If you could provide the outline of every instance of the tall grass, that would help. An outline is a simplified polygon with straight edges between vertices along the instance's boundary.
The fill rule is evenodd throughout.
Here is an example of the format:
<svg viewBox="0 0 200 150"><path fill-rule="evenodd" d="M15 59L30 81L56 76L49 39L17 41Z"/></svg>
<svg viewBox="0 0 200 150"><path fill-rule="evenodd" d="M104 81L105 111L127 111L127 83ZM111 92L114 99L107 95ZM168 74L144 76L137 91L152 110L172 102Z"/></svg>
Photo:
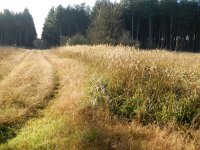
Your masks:
<svg viewBox="0 0 200 150"><path fill-rule="evenodd" d="M85 46L65 47L57 49L54 53L62 58L72 58L90 66L92 76L87 85L88 93L89 106L80 111L79 115L83 126L90 129L84 131L82 142L78 145L82 145L85 149L89 147L92 149L163 149L182 149L195 150L200 148L199 133L199 118L199 100L199 73L198 69L199 65L199 55L197 54L168 52L159 50L149 51L136 50L129 47L112 47L103 45L101 46Z"/></svg>
<svg viewBox="0 0 200 150"><path fill-rule="evenodd" d="M46 149L76 149L76 145L81 135L81 130L79 127L78 122L76 116L77 112L80 108L80 100L84 98L84 92L82 84L83 84L85 76L85 70L84 66L75 61L71 60L63 60L56 57L50 54L44 53L44 57L48 60L56 73L57 77L56 79L56 83L59 83L57 88L58 92L52 100L44 111L42 116L31 120L27 122L16 137L10 140L6 143L0 146L0 149ZM44 90L40 90L41 93L44 93ZM44 82L46 85L47 81ZM42 66L43 68L46 66Z"/></svg>
<svg viewBox="0 0 200 150"><path fill-rule="evenodd" d="M90 98L93 105L99 105L99 103L107 103L111 112L117 115L131 119L136 119L145 124L154 122L160 124L165 124L169 122L176 122L179 124L198 126L199 124L200 102L200 89L199 82L200 78L199 67L200 54L180 53L170 52L157 50L149 51L136 50L128 47L95 46L91 47L85 46L77 46L75 47L65 47L59 49L61 58L65 56L72 58L77 58L89 64L96 69L103 75L102 79L95 79L92 84L90 91Z"/></svg>
<svg viewBox="0 0 200 150"><path fill-rule="evenodd" d="M41 111L41 115L30 119L24 125L16 135L10 128L5 128L7 136L16 136L0 146L1 150L16 149L87 149L95 150L102 149L108 150L113 149L159 149L163 150L174 149L180 149L195 150L200 148L200 134L198 120L199 108L198 104L199 94L199 73L198 68L199 58L199 54L179 53L175 53L157 50L153 51L140 51L127 47L112 47L111 46L79 46L58 48L52 51L36 52L32 53L0 83L14 83L13 86L19 89L15 92L11 86L3 86L11 97L15 97L16 93L21 103L26 105L28 110L30 106L40 103L34 103L36 99L44 105L43 99L47 93L53 90L56 94L52 97L52 101ZM15 99L11 98L4 102L10 109ZM10 113L10 116L15 116L15 113ZM17 75L20 81L16 80ZM0 96L3 90L0 89ZM25 74L21 70L25 69ZM20 80L25 77L26 80Z"/></svg>
<svg viewBox="0 0 200 150"><path fill-rule="evenodd" d="M37 52L33 52L23 59L21 56L22 62L18 65L6 76L4 78L0 83L0 143L4 142L10 138L16 135L16 129L20 129L23 125L29 118L37 115L39 109L44 107L49 99L48 99L51 94L52 96L53 86L54 88L53 78L54 78L52 69L50 64ZM23 56L25 54L20 54ZM16 55L17 57L21 58L20 57Z"/></svg>
<svg viewBox="0 0 200 150"><path fill-rule="evenodd" d="M0 124L6 124L10 122L14 122L18 120L19 121L21 117L25 116L29 114L30 115L36 106L42 103L47 95L52 91L53 85L52 80L53 82L53 76L52 72L51 67L47 62L38 55L36 54L34 58L29 57L27 60L22 63L5 78L0 84L0 95L1 113L0 117L1 119ZM44 71L43 69L44 65L46 69ZM36 60L37 58L37 64L36 62L35 64Z"/></svg>
<svg viewBox="0 0 200 150"><path fill-rule="evenodd" d="M0 50L0 81L14 69L14 67L16 67L21 61L25 56L24 50L15 48L5 47L1 47Z"/></svg>

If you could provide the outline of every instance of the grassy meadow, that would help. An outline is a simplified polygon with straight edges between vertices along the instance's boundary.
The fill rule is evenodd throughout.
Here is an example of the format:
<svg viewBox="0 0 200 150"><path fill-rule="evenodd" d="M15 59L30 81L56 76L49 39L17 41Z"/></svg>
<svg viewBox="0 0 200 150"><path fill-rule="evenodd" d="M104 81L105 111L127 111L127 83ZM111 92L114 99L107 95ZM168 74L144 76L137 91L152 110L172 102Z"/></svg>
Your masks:
<svg viewBox="0 0 200 150"><path fill-rule="evenodd" d="M47 51L17 49L4 47L0 49L0 139L0 149L5 150L16 149L54 149L63 150L67 149L100 150L128 150L132 149L143 150L151 149L164 150L172 149L181 150L196 150L200 148L200 55L192 53L171 52L163 50L139 50L129 47L100 45L98 46L76 46L55 48Z"/></svg>

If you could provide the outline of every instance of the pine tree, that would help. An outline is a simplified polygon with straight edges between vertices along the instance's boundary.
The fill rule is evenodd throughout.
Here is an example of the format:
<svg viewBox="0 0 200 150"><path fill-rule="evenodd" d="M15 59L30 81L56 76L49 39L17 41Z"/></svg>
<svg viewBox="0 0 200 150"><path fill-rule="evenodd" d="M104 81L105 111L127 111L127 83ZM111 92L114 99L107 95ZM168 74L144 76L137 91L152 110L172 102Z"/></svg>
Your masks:
<svg viewBox="0 0 200 150"><path fill-rule="evenodd" d="M92 43L95 44L103 44L108 43L113 44L117 44L118 40L118 39L122 34L122 21L121 23L122 11L121 6L115 3L111 3L110 1L106 0L101 0L97 1L93 9L92 16L92 21L90 25L88 36Z"/></svg>
<svg viewBox="0 0 200 150"><path fill-rule="evenodd" d="M7 9L2 13L0 13L0 44L2 45L21 46L29 47L33 47L33 42L37 36L33 19L28 9L26 9L22 12L24 13L13 13Z"/></svg>
<svg viewBox="0 0 200 150"><path fill-rule="evenodd" d="M55 46L60 45L61 37L64 36L69 38L76 34L80 34L85 35L89 24L89 12L88 14L87 9L88 7L84 5L86 4L80 4L82 5L77 5L73 7L69 6L67 8L63 8L61 5L55 8L53 8L50 10L48 15L45 21L44 27L43 28L42 39L48 42L50 46Z"/></svg>
<svg viewBox="0 0 200 150"><path fill-rule="evenodd" d="M49 42L50 45L54 46L59 44L59 31L56 26L55 14L55 10L53 6L49 12L47 18L46 17L43 29L42 38L43 39Z"/></svg>

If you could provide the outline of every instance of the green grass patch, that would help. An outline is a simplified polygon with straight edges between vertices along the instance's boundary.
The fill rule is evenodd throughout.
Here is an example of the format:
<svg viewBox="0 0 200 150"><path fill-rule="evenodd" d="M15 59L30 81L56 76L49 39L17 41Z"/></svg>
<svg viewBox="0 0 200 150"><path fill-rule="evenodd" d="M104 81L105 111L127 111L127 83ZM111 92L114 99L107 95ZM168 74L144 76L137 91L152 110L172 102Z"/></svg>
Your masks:
<svg viewBox="0 0 200 150"><path fill-rule="evenodd" d="M180 94L180 90L185 90L180 88L176 93L176 89L168 89L168 91L161 91L163 87L159 88L155 86L156 90L152 85L151 89L137 83L137 80L132 86L127 87L127 85L122 82L113 82L112 79L105 76L100 76L96 75L96 77L93 77L90 82L90 87L88 90L89 97L91 105L98 107L98 106L103 107L115 115L132 120L132 119L136 119L145 124L152 123L160 124L164 124L168 122L174 121L179 124L186 125L191 125L194 119L200 112L200 98L198 97L192 98L194 97L188 97L181 93ZM159 84L165 84L164 81L154 81L154 83L163 82Z"/></svg>
<svg viewBox="0 0 200 150"><path fill-rule="evenodd" d="M30 121L28 123L20 132L16 137L10 140L6 143L0 146L0 149L4 150L13 149L57 149L59 146L63 148L69 148L74 136L76 134L71 127L71 125L67 123L65 119L64 120L62 116L57 117L59 118L53 117L46 117L38 119L33 119Z"/></svg>

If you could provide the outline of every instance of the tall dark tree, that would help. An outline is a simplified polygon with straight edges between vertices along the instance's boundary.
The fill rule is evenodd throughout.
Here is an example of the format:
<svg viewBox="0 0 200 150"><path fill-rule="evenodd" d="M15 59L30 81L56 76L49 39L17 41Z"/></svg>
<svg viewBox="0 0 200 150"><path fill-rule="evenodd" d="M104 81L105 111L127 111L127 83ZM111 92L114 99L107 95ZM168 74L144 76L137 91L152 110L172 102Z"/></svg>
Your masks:
<svg viewBox="0 0 200 150"><path fill-rule="evenodd" d="M200 1L196 0L121 0L120 4L121 3L124 9L123 13L123 17L125 24L125 30L130 31L133 39L139 40L142 44L142 48L152 48L150 47L165 48L175 50L186 50L199 51L200 49L199 33L200 13Z"/></svg>
<svg viewBox="0 0 200 150"><path fill-rule="evenodd" d="M33 19L28 9L26 9L22 12L24 13L14 13L8 10L4 10L4 12L2 13L0 13L0 44L3 45L23 46L28 47L33 47L33 42L36 37L37 36Z"/></svg>
<svg viewBox="0 0 200 150"><path fill-rule="evenodd" d="M92 16L92 21L90 25L89 32L88 36L92 43L97 44L103 44L108 43L117 44L117 40L119 39L122 34L122 19L121 21L122 14L122 10L120 5L116 3L111 3L110 1L106 0L100 0L98 1L97 1L93 9Z"/></svg>
<svg viewBox="0 0 200 150"><path fill-rule="evenodd" d="M45 21L43 28L42 39L48 42L50 46L55 46L60 45L60 40L62 36L69 37L69 38L78 33L84 35L85 35L89 24L89 16L88 7L83 3L84 4L77 5L73 7L69 6L66 8L64 8L60 5L57 7L50 10L48 15Z"/></svg>
<svg viewBox="0 0 200 150"><path fill-rule="evenodd" d="M91 12L85 4L78 5L71 7L63 8L61 5L56 8L52 8L46 19L43 29L42 39L48 41L51 46L59 45L61 40L60 40L62 36L69 38L78 33L88 37L92 44L118 44L122 42L127 44L134 41L140 41L134 43L140 43L141 48L162 48L174 50L200 51L200 0L122 0L118 3L113 3L108 0L97 0ZM0 33L3 44L9 39L12 39L7 34L8 30L4 30ZM2 28L4 28L4 20L10 21L5 16L1 19L2 21ZM7 15L9 19L14 14L7 12ZM10 33L15 31L9 30Z"/></svg>
<svg viewBox="0 0 200 150"><path fill-rule="evenodd" d="M43 28L42 39L47 41L47 43L48 41L50 45L54 46L59 44L59 30L56 25L55 14L55 9L53 6L49 12L49 13L46 19L45 20L44 26Z"/></svg>
<svg viewBox="0 0 200 150"><path fill-rule="evenodd" d="M26 8L23 13L22 16L23 14L23 22L24 30L23 28L24 32L24 38L22 39L25 39L24 44L25 42L25 46L33 46L33 42L36 38L36 31L32 16L31 15L29 12L30 11Z"/></svg>

